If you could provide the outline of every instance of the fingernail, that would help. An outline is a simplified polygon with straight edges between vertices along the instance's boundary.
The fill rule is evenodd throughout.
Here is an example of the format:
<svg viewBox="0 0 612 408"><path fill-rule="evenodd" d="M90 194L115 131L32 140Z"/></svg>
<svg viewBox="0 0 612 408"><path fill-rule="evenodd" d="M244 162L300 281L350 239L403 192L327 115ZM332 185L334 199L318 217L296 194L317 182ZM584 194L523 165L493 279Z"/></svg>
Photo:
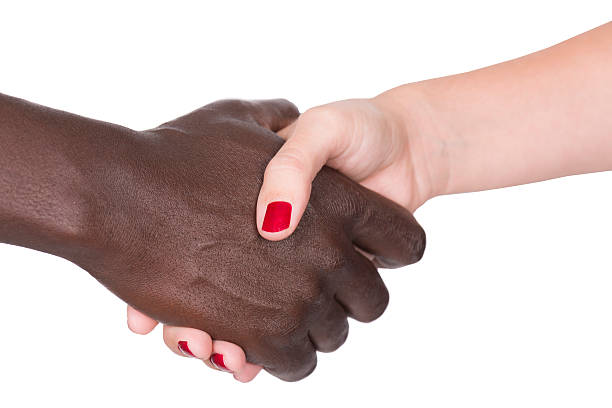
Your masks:
<svg viewBox="0 0 612 408"><path fill-rule="evenodd" d="M277 232L282 231L288 228L290 223L292 207L290 203L283 201L276 201L268 204L263 222L262 229L267 232Z"/></svg>
<svg viewBox="0 0 612 408"><path fill-rule="evenodd" d="M190 357L195 357L195 355L189 349L187 341L179 341L178 343L178 347L179 349L185 356Z"/></svg>
<svg viewBox="0 0 612 408"><path fill-rule="evenodd" d="M230 372L230 371L226 366L224 363L223 355L215 353L210 357L210 361L213 366L219 370L223 371Z"/></svg>

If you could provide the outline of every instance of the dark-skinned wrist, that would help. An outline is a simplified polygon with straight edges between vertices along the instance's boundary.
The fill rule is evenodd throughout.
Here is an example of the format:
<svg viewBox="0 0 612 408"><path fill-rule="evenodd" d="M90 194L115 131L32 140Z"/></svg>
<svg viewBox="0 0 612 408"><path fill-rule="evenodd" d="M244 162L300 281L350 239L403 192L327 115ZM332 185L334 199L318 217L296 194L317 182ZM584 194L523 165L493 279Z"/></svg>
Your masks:
<svg viewBox="0 0 612 408"><path fill-rule="evenodd" d="M0 95L0 137L3 147L0 157L0 166L4 169L0 183L0 242L27 247L73 260L90 257L89 252L95 249L92 232L93 226L87 222L100 182L121 153L119 146L127 146L125 142L135 133L125 128L63 112L4 95Z"/></svg>

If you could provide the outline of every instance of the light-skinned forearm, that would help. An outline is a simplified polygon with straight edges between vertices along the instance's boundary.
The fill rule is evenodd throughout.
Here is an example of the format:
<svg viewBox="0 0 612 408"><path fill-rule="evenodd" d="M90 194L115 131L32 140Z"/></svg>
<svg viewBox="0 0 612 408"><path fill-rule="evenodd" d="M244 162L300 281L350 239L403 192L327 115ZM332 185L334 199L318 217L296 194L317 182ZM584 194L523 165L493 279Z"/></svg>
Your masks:
<svg viewBox="0 0 612 408"><path fill-rule="evenodd" d="M434 185L432 195L447 194L483 190L528 183L575 174L612 170L612 22L545 50L524 57L472 72L405 85L389 91L377 98L384 100L408 120L414 121L417 111L417 129L421 134L415 137L417 146L427 155L427 171Z"/></svg>

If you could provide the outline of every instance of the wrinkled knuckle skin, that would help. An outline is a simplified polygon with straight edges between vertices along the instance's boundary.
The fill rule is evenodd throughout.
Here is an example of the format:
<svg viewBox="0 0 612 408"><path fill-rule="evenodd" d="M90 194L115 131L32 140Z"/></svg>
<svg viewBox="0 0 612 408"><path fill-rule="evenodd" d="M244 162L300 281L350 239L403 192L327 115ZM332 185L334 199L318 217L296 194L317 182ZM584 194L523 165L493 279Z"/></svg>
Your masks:
<svg viewBox="0 0 612 408"><path fill-rule="evenodd" d="M329 106L321 106L312 108L306 111L301 115L300 120L302 124L308 127L324 128L330 134L336 134L344 125L345 116L341 112Z"/></svg>
<svg viewBox="0 0 612 408"><path fill-rule="evenodd" d="M313 262L316 267L321 271L321 282L324 283L335 273L344 270L349 264L347 257L348 253L344 250L335 247L339 244L327 239L321 239L321 245L330 247L327 251L320 251L320 255ZM354 250L351 247L350 250Z"/></svg>
<svg viewBox="0 0 612 408"><path fill-rule="evenodd" d="M103 262L91 261L101 267L91 273L125 301L155 319L168 324L205 330L214 337L241 345L251 362L261 365L284 381L296 381L309 375L316 367L316 352L308 337L309 331L330 305L341 271L348 270L347 256L353 249L347 221L347 209L360 214L363 189L340 173L326 168L313 187L313 197L298 227L290 237L277 243L264 240L258 233L254 214L264 169L283 141L253 123L243 123L242 113L251 114L253 101L224 100L207 106L205 115L188 116L179 130L172 126L163 129L163 136L148 133L123 155L113 151L110 157L117 160L122 175L103 179L104 200L96 199L90 215L92 225L100 226L93 247L103 249ZM354 287L373 297L370 309L361 320L370 321L382 314L388 302L388 294L366 285ZM322 349L332 352L345 342L349 326L335 335L323 340ZM424 235L413 248L419 257L424 245ZM287 165L299 168L304 166L292 158ZM89 259L80 259L80 265L90 266ZM337 112L322 122L335 121ZM272 110L286 108L272 103ZM314 109L313 118L322 117Z"/></svg>
<svg viewBox="0 0 612 408"><path fill-rule="evenodd" d="M310 171L310 167L306 164L306 160L303 152L298 149L299 148L287 146L285 149L271 160L266 169L264 177L268 176L271 174L283 174L289 172L297 175L302 176Z"/></svg>
<svg viewBox="0 0 612 408"><path fill-rule="evenodd" d="M371 206L364 193L365 187L358 185L343 174L332 168L324 166L312 182L311 202L316 203L320 209L328 216L344 220L354 220L357 218L364 218L363 213L364 210L369 210Z"/></svg>
<svg viewBox="0 0 612 408"><path fill-rule="evenodd" d="M263 337L268 339L269 343L281 348L285 345L294 342L299 342L310 327L330 301L323 290L323 286L318 279L301 280L296 284L305 288L301 292L293 291L288 291L286 296L292 298L282 303L278 312L265 319L266 328L261 333Z"/></svg>

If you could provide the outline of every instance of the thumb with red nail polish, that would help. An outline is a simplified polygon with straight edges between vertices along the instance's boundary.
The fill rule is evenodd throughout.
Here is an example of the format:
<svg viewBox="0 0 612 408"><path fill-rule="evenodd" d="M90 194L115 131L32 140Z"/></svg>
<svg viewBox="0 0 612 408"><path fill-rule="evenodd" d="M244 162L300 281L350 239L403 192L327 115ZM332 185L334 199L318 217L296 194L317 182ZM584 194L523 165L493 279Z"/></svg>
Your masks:
<svg viewBox="0 0 612 408"><path fill-rule="evenodd" d="M259 194L257 208L257 224L261 236L269 240L276 241L284 239L293 233L302 216L310 197L311 185L316 175L326 162L330 154L332 146L327 144L324 137L314 137L309 133L301 132L299 124L308 123L308 111L295 123L279 132L280 137L289 138L268 164L264 176L264 181Z"/></svg>
<svg viewBox="0 0 612 408"><path fill-rule="evenodd" d="M283 201L277 201L268 203L262 227L263 231L275 233L285 230L289 227L291 218L292 207L290 203Z"/></svg>

